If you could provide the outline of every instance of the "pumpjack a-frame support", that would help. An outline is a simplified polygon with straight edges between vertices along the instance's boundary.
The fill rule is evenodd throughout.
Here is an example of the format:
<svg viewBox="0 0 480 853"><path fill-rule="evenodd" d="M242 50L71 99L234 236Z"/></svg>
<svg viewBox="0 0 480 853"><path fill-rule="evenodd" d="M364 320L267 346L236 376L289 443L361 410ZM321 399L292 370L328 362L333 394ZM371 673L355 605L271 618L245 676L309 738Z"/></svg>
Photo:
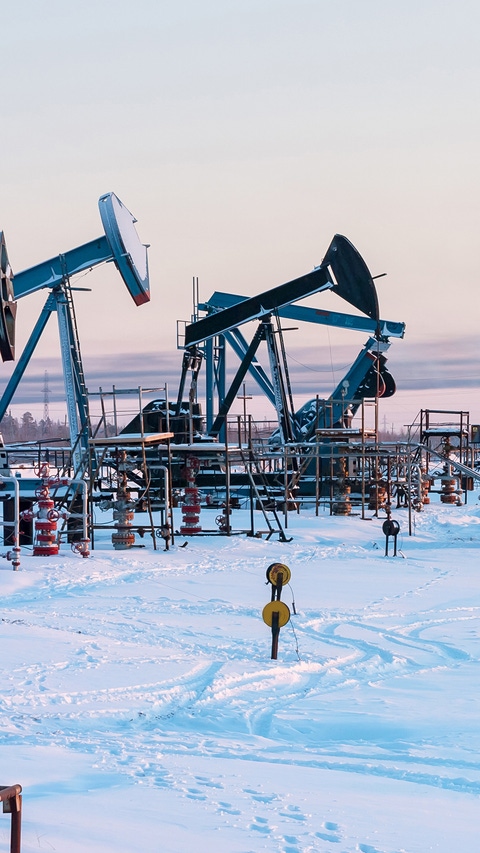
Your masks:
<svg viewBox="0 0 480 853"><path fill-rule="evenodd" d="M0 400L0 421L4 416L7 410L52 313L57 313L59 335L70 436L72 448L74 469L76 473L81 470L83 457L88 450L89 427L88 402L72 299L68 279L54 288L49 295L13 373Z"/></svg>
<svg viewBox="0 0 480 853"><path fill-rule="evenodd" d="M278 311L279 317L361 331L369 332L371 336L345 376L331 395L330 400L340 400L345 396L346 388L355 396L355 389L359 387L376 359L384 359L384 354L390 345L389 337L404 337L405 323L381 320L378 325L371 318L293 305ZM214 420L213 414L215 390L217 387L219 400L225 399L225 381L226 367L225 346L227 342L242 364L248 350L248 343L239 329L231 329L222 336L207 340L205 350L206 373L207 425L209 430ZM276 404L274 388L271 380L254 355L247 370L274 408ZM202 310L219 310L216 306L223 302L229 305L246 298L217 292L208 301L199 305ZM374 335L380 324L381 333L380 337ZM327 426L320 422L319 427Z"/></svg>
<svg viewBox="0 0 480 853"><path fill-rule="evenodd" d="M220 434L224 426L227 415L239 391L246 374L252 363L261 340L266 340L272 373L272 380L271 387L273 394L273 399L279 418L279 425L285 441L294 440L295 436L292 431L291 408L287 399L288 389L288 373L282 373L282 360L279 354L272 321L270 316L266 316L260 323L247 350L240 366L228 391L220 405L218 414L209 430L209 435L216 437Z"/></svg>
<svg viewBox="0 0 480 853"><path fill-rule="evenodd" d="M47 299L12 375L0 400L0 421L4 416L52 313L56 312L57 318L74 470L77 475L83 473L88 459L90 428L87 392L83 368L70 279L76 274L108 261L113 261L137 306L149 301L150 297L147 252L148 246L141 244L134 226L136 220L113 192L99 197L99 208L105 235L12 276L15 298L19 299L42 289L51 289Z"/></svg>

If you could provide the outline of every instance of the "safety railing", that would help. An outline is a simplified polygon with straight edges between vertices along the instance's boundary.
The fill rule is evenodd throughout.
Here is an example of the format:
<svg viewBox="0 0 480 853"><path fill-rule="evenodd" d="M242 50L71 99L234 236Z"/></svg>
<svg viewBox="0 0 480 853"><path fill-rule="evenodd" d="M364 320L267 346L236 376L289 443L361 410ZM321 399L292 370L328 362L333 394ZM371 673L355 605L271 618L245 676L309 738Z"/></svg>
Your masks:
<svg viewBox="0 0 480 853"><path fill-rule="evenodd" d="M20 784L10 786L0 786L0 800L3 804L3 813L11 813L11 819L10 853L21 853L21 832L22 788Z"/></svg>

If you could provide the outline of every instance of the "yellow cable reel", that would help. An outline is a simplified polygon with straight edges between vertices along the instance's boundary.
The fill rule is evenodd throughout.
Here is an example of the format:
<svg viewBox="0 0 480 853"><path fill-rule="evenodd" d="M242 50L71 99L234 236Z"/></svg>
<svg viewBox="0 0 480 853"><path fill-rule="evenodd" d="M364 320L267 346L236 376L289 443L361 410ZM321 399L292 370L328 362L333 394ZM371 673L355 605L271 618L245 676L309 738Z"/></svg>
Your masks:
<svg viewBox="0 0 480 853"><path fill-rule="evenodd" d="M272 563L268 568L266 572L266 576L268 581L274 586L278 585L277 584L278 575L281 573L283 576L282 584L284 585L288 584L291 578L291 572L288 566L284 564L278 563Z"/></svg>
<svg viewBox="0 0 480 853"><path fill-rule="evenodd" d="M276 600L270 602L263 608L262 615L263 620L268 626L272 627L273 623L273 614L278 612L278 628L282 627L287 624L290 619L290 611L288 607L284 602Z"/></svg>

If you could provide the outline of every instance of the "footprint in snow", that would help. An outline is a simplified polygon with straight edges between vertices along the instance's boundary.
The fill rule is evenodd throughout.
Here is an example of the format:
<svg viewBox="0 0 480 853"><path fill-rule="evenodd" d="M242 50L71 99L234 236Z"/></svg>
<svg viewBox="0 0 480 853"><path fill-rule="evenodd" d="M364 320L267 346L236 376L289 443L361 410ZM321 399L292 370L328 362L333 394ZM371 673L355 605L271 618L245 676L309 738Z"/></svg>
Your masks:
<svg viewBox="0 0 480 853"><path fill-rule="evenodd" d="M265 803L270 803L277 799L276 795L267 795L255 794L257 795L252 795L252 799L258 802Z"/></svg>
<svg viewBox="0 0 480 853"><path fill-rule="evenodd" d="M308 818L303 814L298 806L291 805L287 807L287 812L280 812L281 817L287 817L299 821L304 821Z"/></svg>
<svg viewBox="0 0 480 853"><path fill-rule="evenodd" d="M188 793L186 795L189 799L205 801L207 799L206 798L199 789L193 788L189 788L187 789Z"/></svg>
<svg viewBox="0 0 480 853"><path fill-rule="evenodd" d="M259 792L249 788L244 789L244 793L250 794L253 800L257 802L266 803L270 803L278 799L276 794L267 795L269 794L262 794Z"/></svg>
<svg viewBox="0 0 480 853"><path fill-rule="evenodd" d="M255 817L250 827L251 830L257 831L263 834L270 834L271 830L268 824L267 818Z"/></svg>
<svg viewBox="0 0 480 853"><path fill-rule="evenodd" d="M316 832L315 835L316 837L328 842L335 843L339 843L341 839L340 834L336 831L339 829L338 825L334 822L328 821L323 822L323 828L327 831L323 832Z"/></svg>
<svg viewBox="0 0 480 853"><path fill-rule="evenodd" d="M195 778L198 784L208 787L223 790L223 784L214 781L205 777L200 777L196 776Z"/></svg>
<svg viewBox="0 0 480 853"><path fill-rule="evenodd" d="M218 803L219 809L217 810L221 813L225 813L236 816L241 814L240 810L233 808L232 804L225 802L221 801Z"/></svg>
<svg viewBox="0 0 480 853"><path fill-rule="evenodd" d="M284 838L286 845L283 849L282 853L301 853L301 848L297 845L299 845L298 839L294 836L285 835Z"/></svg>
<svg viewBox="0 0 480 853"><path fill-rule="evenodd" d="M316 837L328 842L335 843L339 843L341 839L338 835L332 833L322 832L316 832L315 835Z"/></svg>

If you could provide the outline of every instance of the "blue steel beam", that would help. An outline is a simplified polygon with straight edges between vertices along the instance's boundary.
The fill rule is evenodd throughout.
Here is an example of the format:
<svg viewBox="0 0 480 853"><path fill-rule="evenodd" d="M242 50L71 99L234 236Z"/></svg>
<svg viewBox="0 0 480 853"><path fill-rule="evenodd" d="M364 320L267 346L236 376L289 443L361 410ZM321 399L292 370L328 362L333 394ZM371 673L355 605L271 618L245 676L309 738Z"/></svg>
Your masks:
<svg viewBox="0 0 480 853"><path fill-rule="evenodd" d="M213 338L210 338L206 343L205 351L206 381L206 420L207 432L213 423L214 416L213 412L214 406L214 367L213 360L214 356L213 347Z"/></svg>
<svg viewBox="0 0 480 853"><path fill-rule="evenodd" d="M366 376L370 368L376 363L378 354L378 341L372 338L370 338L365 345L343 378L332 393L329 399L333 405L332 414L333 412L334 424L340 419L343 402L343 398L354 400L357 396L359 388ZM326 423L321 426L327 426Z"/></svg>
<svg viewBox="0 0 480 853"><path fill-rule="evenodd" d="M0 400L0 421L2 420L10 405L13 396L21 380L49 318L52 312L56 310L56 300L55 296L52 292L48 297L44 307L40 314L28 341Z"/></svg>
<svg viewBox="0 0 480 853"><path fill-rule="evenodd" d="M347 409L354 415L361 403L359 395L359 390L369 371L376 364L379 354L378 341L374 338L370 338L360 352L348 371L327 400L323 401L325 405L318 411L318 429L337 427L342 421ZM312 418L309 423L304 424L301 430L303 440L312 440L317 420ZM312 399L303 405L296 415L299 420L303 420L302 415L310 410L312 414L316 409L316 401ZM380 346L382 355L388 349L389 343L384 343Z"/></svg>
<svg viewBox="0 0 480 853"><path fill-rule="evenodd" d="M214 397L216 388L220 405L223 401L225 394L225 368L224 361L225 357L224 344L219 355L219 362L217 372L214 368L214 338L209 338L206 342L205 353L206 375L206 413L207 431L209 431L214 421ZM251 375L272 405L275 406L275 395L272 383L265 371L254 355L248 369ZM227 341L238 358L242 363L250 347L241 332L236 328L220 336Z"/></svg>
<svg viewBox="0 0 480 853"><path fill-rule="evenodd" d="M270 314L321 291L333 288L337 294L373 320L376 325L379 319L378 300L374 282L363 259L348 239L336 233L321 264L311 272L291 281L239 302L187 325L185 332L185 347L204 342L210 337L226 332L251 320L265 318Z"/></svg>
<svg viewBox="0 0 480 853"><path fill-rule="evenodd" d="M67 278L101 263L112 259L112 251L106 237L104 236L90 242L15 274L14 279L14 292L16 300L44 288L53 288L63 282Z"/></svg>
<svg viewBox="0 0 480 853"><path fill-rule="evenodd" d="M334 283L326 266L319 267L313 271L299 278L264 292L256 296L245 299L223 310L209 315L186 326L185 335L185 346L188 347L205 341L209 338L224 333L249 321L262 318L294 301L334 287Z"/></svg>
<svg viewBox="0 0 480 853"><path fill-rule="evenodd" d="M369 334L376 334L378 328L382 337L394 337L403 338L405 331L405 323L381 320L377 322L369 317L353 315L296 305L288 305L278 310L279 316L288 319L344 328L365 332ZM225 309L247 300L249 297L215 291L209 300L199 305L199 309L206 311L210 313Z"/></svg>
<svg viewBox="0 0 480 853"><path fill-rule="evenodd" d="M209 431L209 436L217 436L221 434L224 429L226 421L226 417L239 390L242 382L247 372L249 365L254 357L260 343L265 338L265 323L260 323L251 342L246 354L231 384L229 391L222 397L218 413L212 426Z"/></svg>
<svg viewBox="0 0 480 853"><path fill-rule="evenodd" d="M362 349L346 374L337 386L328 399L320 401L320 408L316 398L307 401L296 413L296 419L299 425L299 439L306 442L314 439L317 426L321 429L344 426L344 419L346 415L353 416L361 404L362 393L361 388L371 368L378 364L378 358L382 356L389 346L388 342L379 343L375 338L370 338ZM277 431L272 435L276 436L281 434Z"/></svg>
<svg viewBox="0 0 480 853"><path fill-rule="evenodd" d="M99 198L99 208L105 232L103 236L18 273L14 277L14 287L15 297L19 298L47 287L52 289L74 275L106 261L113 261L136 305L144 304L150 300L147 245L141 243L134 226L136 220L114 193L108 193Z"/></svg>
<svg viewBox="0 0 480 853"><path fill-rule="evenodd" d="M275 395L273 385L265 371L254 356L248 370L248 371L257 383L272 405L275 405ZM241 332L237 328L225 333L225 337L228 342L237 356L242 361L248 350L248 344Z"/></svg>

